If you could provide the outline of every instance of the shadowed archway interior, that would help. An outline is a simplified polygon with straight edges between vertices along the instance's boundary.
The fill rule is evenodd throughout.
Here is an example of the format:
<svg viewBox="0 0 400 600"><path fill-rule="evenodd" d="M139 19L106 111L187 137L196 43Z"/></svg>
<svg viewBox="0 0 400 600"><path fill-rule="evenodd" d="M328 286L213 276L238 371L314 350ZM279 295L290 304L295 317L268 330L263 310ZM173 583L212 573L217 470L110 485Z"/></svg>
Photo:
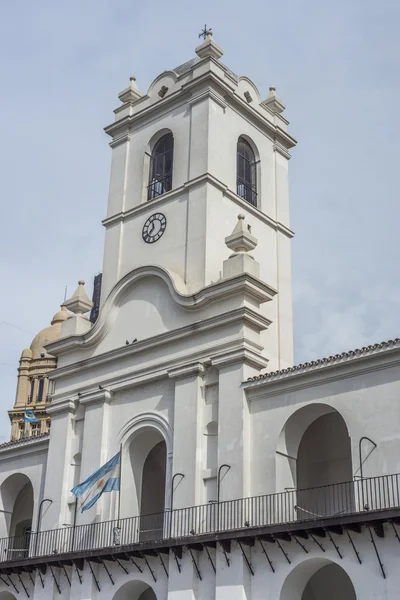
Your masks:
<svg viewBox="0 0 400 600"><path fill-rule="evenodd" d="M151 587L142 581L130 581L125 584L117 591L112 600L157 600L157 596Z"/></svg>
<svg viewBox="0 0 400 600"><path fill-rule="evenodd" d="M338 564L326 558L320 557L305 560L294 568L288 575L283 584L279 598L280 600L357 600L357 598L353 584L347 572Z"/></svg>
<svg viewBox="0 0 400 600"><path fill-rule="evenodd" d="M356 600L356 594L352 583L349 577L343 569L334 564L329 564L319 569L309 580L300 599L303 600Z"/></svg>

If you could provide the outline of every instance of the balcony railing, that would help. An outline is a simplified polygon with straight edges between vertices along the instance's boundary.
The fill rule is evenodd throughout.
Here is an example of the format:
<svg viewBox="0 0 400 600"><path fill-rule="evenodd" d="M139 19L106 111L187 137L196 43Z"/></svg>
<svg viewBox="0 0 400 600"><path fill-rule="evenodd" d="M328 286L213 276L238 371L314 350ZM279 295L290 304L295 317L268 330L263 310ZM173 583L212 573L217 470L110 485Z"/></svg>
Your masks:
<svg viewBox="0 0 400 600"><path fill-rule="evenodd" d="M168 511L157 514L133 517L41 532L23 536L0 539L0 562L9 561L122 546L154 541L158 543L172 539L188 537L192 539L196 536L249 528L255 528L323 520L334 517L347 517L362 513L367 516L375 511L385 511L400 507L400 474L394 474L319 487L221 502Z"/></svg>

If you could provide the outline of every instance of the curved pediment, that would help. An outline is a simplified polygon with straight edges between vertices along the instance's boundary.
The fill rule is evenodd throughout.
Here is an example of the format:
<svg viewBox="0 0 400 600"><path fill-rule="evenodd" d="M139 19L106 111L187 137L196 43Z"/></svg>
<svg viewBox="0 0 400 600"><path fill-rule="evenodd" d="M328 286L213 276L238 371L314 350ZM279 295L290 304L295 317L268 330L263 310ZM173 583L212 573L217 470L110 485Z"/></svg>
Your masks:
<svg viewBox="0 0 400 600"><path fill-rule="evenodd" d="M141 340L162 334L190 323L191 315L175 299L172 295L165 280L156 275L150 275L134 281L115 299L113 314L107 327L103 326L103 333L99 340L94 354L100 354L121 346L133 343L137 340Z"/></svg>

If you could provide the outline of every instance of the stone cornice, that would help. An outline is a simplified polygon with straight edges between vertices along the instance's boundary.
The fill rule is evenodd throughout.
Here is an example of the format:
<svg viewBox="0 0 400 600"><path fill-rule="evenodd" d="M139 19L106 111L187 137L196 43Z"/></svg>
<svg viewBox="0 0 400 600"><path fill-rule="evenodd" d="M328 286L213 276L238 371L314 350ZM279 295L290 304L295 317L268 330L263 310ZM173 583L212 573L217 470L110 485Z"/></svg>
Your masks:
<svg viewBox="0 0 400 600"><path fill-rule="evenodd" d="M258 354L262 353L263 348L248 338L240 338L213 344L209 347L205 346L197 348L183 356L181 352L172 356L168 355L163 359L158 359L138 367L132 362L132 367L121 372L113 373L105 379L101 373L96 380L109 390L112 395L117 392L159 381L169 379L168 372L175 368L179 368L189 363L199 363L210 366L210 357L235 351L244 346ZM92 373L98 364L87 365L85 360L77 364L62 368L63 373L59 376L68 376L77 372L81 373L87 368L91 369ZM59 401L74 396L78 400L75 387L73 391L69 390L60 393ZM89 387L85 390L80 386L84 395L89 394L93 391ZM102 360L99 365L103 364Z"/></svg>
<svg viewBox="0 0 400 600"><path fill-rule="evenodd" d="M79 403L85 407L91 405L99 403L110 403L111 399L111 394L109 390L103 389L97 389L99 390L89 391L83 395L79 396Z"/></svg>
<svg viewBox="0 0 400 600"><path fill-rule="evenodd" d="M0 461L12 458L12 455L16 455L20 457L24 455L42 451L47 451L50 437L49 434L44 434L39 436L13 442L4 443L0 445Z"/></svg>
<svg viewBox="0 0 400 600"><path fill-rule="evenodd" d="M168 370L168 377L175 380L184 379L191 377L200 376L204 374L205 370L204 365L200 362L195 362L187 364Z"/></svg>
<svg viewBox="0 0 400 600"><path fill-rule="evenodd" d="M219 354L211 357L211 365L219 369L230 365L244 363L258 370L265 369L268 363L268 359L249 348L244 347L223 354Z"/></svg>
<svg viewBox="0 0 400 600"><path fill-rule="evenodd" d="M160 206L174 200L183 194L188 190L198 187L200 185L209 184L218 189L228 198L233 201L240 207L248 211L273 229L282 233L291 239L294 235L294 232L280 222L273 219L229 189L227 185L209 173L204 174L188 181L184 185L174 189L151 201L151 207L158 211ZM120 222L124 222L136 217L139 214L149 211L149 203L145 202L125 212L121 212L106 218L101 222L105 227Z"/></svg>
<svg viewBox="0 0 400 600"><path fill-rule="evenodd" d="M74 413L76 408L76 400L72 400L68 398L61 401L56 402L47 408L47 413L53 416L54 415L63 413L67 412L70 413Z"/></svg>
<svg viewBox="0 0 400 600"><path fill-rule="evenodd" d="M158 347L168 346L175 342L183 340L189 337L193 337L194 332L201 333L238 322L247 324L250 328L259 332L266 329L271 322L259 313L247 307L241 307L239 308L189 325L137 342L133 345L125 345L98 356L92 357L58 369L52 372L52 379L56 380L67 375L92 369L96 366L100 366L114 361L118 361L129 356L133 358L136 355L145 353ZM261 346L252 345L258 351L262 351Z"/></svg>
<svg viewBox="0 0 400 600"><path fill-rule="evenodd" d="M243 386L248 392L249 398L253 399L280 394L325 384L389 368L400 365L400 338L368 347L313 361L255 377L243 382Z"/></svg>

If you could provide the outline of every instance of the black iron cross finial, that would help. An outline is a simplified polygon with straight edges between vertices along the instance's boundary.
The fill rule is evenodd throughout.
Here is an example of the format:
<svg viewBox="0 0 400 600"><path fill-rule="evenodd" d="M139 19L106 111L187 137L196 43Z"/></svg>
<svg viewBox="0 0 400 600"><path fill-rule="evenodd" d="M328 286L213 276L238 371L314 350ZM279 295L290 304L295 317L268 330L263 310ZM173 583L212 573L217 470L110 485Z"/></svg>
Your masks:
<svg viewBox="0 0 400 600"><path fill-rule="evenodd" d="M198 37L200 38L203 37L204 41L208 35L212 34L212 28L208 28L207 30L207 25L205 24L204 28L200 33Z"/></svg>

